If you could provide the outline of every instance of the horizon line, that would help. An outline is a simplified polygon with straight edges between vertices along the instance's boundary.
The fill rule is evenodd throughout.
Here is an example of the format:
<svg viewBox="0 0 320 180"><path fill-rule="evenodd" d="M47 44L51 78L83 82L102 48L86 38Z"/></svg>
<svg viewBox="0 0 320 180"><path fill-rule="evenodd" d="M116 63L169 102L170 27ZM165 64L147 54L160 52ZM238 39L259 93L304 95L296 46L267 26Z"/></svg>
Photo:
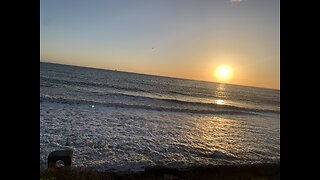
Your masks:
<svg viewBox="0 0 320 180"><path fill-rule="evenodd" d="M210 81L197 79L192 79L180 77L167 76L163 75L152 74L148 74L137 72L125 71L114 69L114 70L96 67L80 65L70 64L65 64L61 63L53 62L42 60L42 62L40 58L40 63L47 63L61 65L73 66L77 67L88 68L100 70L104 70L120 72L129 73L138 74L142 75L155 76L169 78L185 80L198 81L200 81L210 83L224 84L231 85L247 87L259 88L264 89L275 90L280 91L280 87L279 89L267 87L256 86L252 86L239 84L235 84L219 82Z"/></svg>

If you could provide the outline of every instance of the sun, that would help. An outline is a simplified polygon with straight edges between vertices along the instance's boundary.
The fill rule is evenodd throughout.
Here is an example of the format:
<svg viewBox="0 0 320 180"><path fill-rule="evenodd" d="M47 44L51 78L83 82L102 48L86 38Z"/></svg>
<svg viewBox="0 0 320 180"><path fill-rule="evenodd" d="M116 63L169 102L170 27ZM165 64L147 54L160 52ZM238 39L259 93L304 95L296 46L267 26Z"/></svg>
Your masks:
<svg viewBox="0 0 320 180"><path fill-rule="evenodd" d="M217 80L225 82L226 81L230 80L232 78L233 74L233 70L230 66L226 65L221 65L217 67L215 71L214 75Z"/></svg>

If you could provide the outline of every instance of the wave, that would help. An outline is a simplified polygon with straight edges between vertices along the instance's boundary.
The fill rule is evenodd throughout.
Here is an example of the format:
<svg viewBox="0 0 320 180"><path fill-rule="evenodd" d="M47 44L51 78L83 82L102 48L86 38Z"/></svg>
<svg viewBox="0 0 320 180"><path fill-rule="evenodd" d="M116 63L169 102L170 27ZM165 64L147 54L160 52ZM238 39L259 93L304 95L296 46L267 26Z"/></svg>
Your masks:
<svg viewBox="0 0 320 180"><path fill-rule="evenodd" d="M190 97L196 97L210 99L214 98L218 98L220 97L209 93L205 93L193 92L190 94L192 92L184 92L180 90L172 89L161 88L161 87L153 89L151 88L142 88L140 87L145 87L140 81L139 84L138 84L127 86L126 83L106 82L105 83L101 82L93 82L74 80L60 79L48 77L40 76L40 86L45 87L54 87L58 85L74 86L87 87L108 88L116 90L123 90L132 92L153 93L158 93L162 94L166 97L166 94L176 95L180 95ZM246 103L260 104L262 101L264 104L273 105L278 105L280 101L267 98L260 97L246 98L242 98L240 97L245 97L248 95L242 94L244 95L234 96L236 97L231 97L232 99L240 101ZM197 89L201 89L199 86Z"/></svg>
<svg viewBox="0 0 320 180"><path fill-rule="evenodd" d="M52 83L60 84L65 85L73 85L83 87L95 87L110 88L122 90L124 90L136 92L138 91L143 92L149 92L147 91L139 88L131 87L126 87L113 85L101 83L87 82L82 81L78 81L66 80L50 78L42 77L41 76L40 80L40 85L43 86L50 86L46 83L45 84L44 82ZM45 81L43 82L41 82L41 81Z"/></svg>
<svg viewBox="0 0 320 180"><path fill-rule="evenodd" d="M210 108L221 109L226 109L244 111L254 112L269 113L280 113L280 111L265 109L257 109L240 107L229 105L221 105L213 103L198 102L192 101L186 101L175 99L162 98L154 97L149 97L136 95L132 95L119 93L113 93L109 94L100 94L100 96L119 96L128 97L136 99L150 100L153 101L161 101L166 102L171 104L174 103L176 104L193 106Z"/></svg>
<svg viewBox="0 0 320 180"><path fill-rule="evenodd" d="M158 92L187 96L193 97L208 98L216 98L218 97L211 94L200 94L193 92L193 94L183 92L174 90L165 90L159 91L159 88L152 90L153 89L148 89L148 90L135 87L127 87L114 85L102 83L89 82L79 81L68 80L52 78L44 77L40 77L40 85L44 87L51 87L55 85L53 84L66 85L73 85L83 87L93 87L108 88L122 90L137 92L160 93ZM140 81L139 85L143 86Z"/></svg>
<svg viewBox="0 0 320 180"><path fill-rule="evenodd" d="M232 114L255 115L259 115L259 113L278 113L277 111L267 110L252 109L233 106L227 105L221 105L209 103L194 102L190 102L178 100L170 99L162 99L140 96L129 95L121 94L117 94L117 95L130 97L147 99L151 100L162 101L170 104L164 105L166 104L162 104L150 103L153 105L139 104L130 104L122 102L121 103L109 102L102 102L91 100L84 100L59 97L55 97L45 96L40 97L40 102L50 102L57 103L70 104L97 105L108 107L127 108L150 110L169 112L180 112L200 114ZM131 102L131 100L128 101Z"/></svg>

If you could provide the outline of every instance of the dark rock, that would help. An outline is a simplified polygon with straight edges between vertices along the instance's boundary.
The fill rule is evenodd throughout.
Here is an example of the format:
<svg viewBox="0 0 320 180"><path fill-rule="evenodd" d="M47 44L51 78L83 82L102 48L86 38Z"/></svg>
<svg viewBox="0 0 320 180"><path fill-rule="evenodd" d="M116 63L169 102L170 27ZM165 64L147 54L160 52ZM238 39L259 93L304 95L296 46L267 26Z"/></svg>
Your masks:
<svg viewBox="0 0 320 180"><path fill-rule="evenodd" d="M73 152L72 150L58 150L50 153L47 159L48 159L48 168L55 168L57 167L56 164L57 161L60 160L64 162L64 166L66 167L70 167L72 166L72 162Z"/></svg>

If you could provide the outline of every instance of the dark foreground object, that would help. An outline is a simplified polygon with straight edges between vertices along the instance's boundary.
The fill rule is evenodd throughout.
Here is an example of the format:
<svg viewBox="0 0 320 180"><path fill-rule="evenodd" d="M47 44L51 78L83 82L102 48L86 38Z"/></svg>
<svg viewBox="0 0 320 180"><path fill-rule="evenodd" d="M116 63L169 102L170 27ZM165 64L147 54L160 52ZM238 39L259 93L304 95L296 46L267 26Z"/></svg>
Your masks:
<svg viewBox="0 0 320 180"><path fill-rule="evenodd" d="M59 160L63 161L65 167L70 167L72 166L72 162L73 152L72 150L57 150L59 151L54 151L49 154L48 157L48 168L56 168L56 162Z"/></svg>
<svg viewBox="0 0 320 180"><path fill-rule="evenodd" d="M61 180L67 179L72 180L80 179L85 180L93 179L91 180L123 180L127 179L132 180L148 180L152 179L161 180L177 180L181 179L185 180L200 179L207 180L212 179L243 180L253 179L256 180L276 180L280 179L280 164L257 164L255 165L251 165L229 166L226 165L210 166L192 167L184 169L177 169L161 167L152 167L146 168L144 172L134 172L130 171L114 172L100 172L77 169L73 168L71 169L66 168L48 169L40 173L40 180L52 179Z"/></svg>

